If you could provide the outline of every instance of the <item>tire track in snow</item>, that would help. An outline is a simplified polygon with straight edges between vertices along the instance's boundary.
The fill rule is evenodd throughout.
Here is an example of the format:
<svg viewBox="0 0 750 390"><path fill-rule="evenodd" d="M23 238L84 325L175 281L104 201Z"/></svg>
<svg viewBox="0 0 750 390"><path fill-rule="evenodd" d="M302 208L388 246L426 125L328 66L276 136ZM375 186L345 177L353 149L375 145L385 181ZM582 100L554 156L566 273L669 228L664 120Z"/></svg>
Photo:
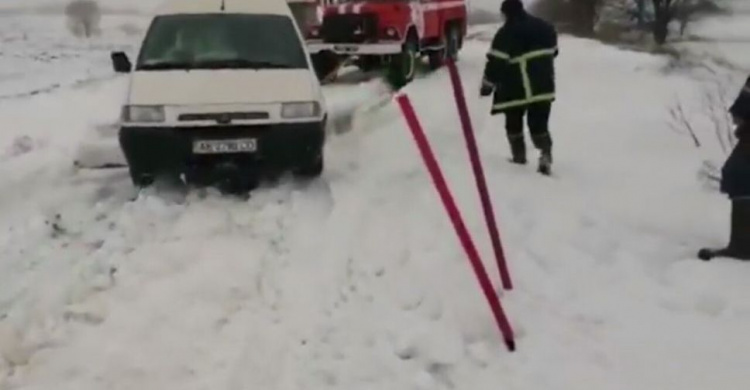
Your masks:
<svg viewBox="0 0 750 390"><path fill-rule="evenodd" d="M176 294L166 294L173 299L158 298L163 285L173 283L177 289L189 294L198 293L192 289L202 283L190 284L180 279L195 280L204 276L217 255L202 253L188 261L181 257L187 255L182 246L190 246L185 240L205 239L203 244L218 250L220 257L223 243L228 243L236 249L256 247L262 254L260 261L255 264L236 265L226 262L255 263L259 258L229 251L232 259L224 262L216 274L202 280L217 295L231 297L225 303L223 299L212 301L222 306L230 305L225 311L220 310L213 315L222 329L232 329L234 316L243 317L242 313L252 313L249 317L273 318L274 309L268 307L260 292L252 292L252 274L282 272L289 264L282 259L290 249L273 245L273 238L293 234L295 225L306 226L295 216L298 212L306 218L325 217L326 202L325 185L311 191L294 194L288 189L275 189L257 197L265 199L250 202L252 216L233 207L228 211L239 215L228 217L224 200L210 199L196 202L192 198L184 205L168 205L158 199L148 198L139 199L127 210L115 214L109 222L118 224L119 234L127 243L118 254L117 245L108 249L118 268L118 284L102 298L110 302L104 306L113 311L112 317L106 315L98 329L86 324L69 324L71 332L87 335L86 339L73 339L74 343L69 345L74 355L90 346L88 340L95 339L105 330L125 321L131 321L132 332L118 340L108 340L123 348L132 343L143 342L135 335L153 326L155 334L169 330L161 329L160 320L171 326L179 324L165 318L153 304L184 303ZM133 318L123 319L123 312L134 310L140 305L144 307L143 318L132 323ZM226 273L230 285L224 286L219 283ZM202 227L193 226L196 218L204 222ZM196 307L187 303L185 308L188 313ZM278 291L282 290L279 285L271 285ZM160 342L152 339L156 349ZM146 234L136 231L145 228ZM251 245L241 244L248 239ZM204 351L214 357L215 352ZM85 352L78 356L85 360ZM213 359L222 360L220 355ZM176 230L178 235L169 233ZM244 224L235 220L245 220ZM84 307L91 302L83 302Z"/></svg>

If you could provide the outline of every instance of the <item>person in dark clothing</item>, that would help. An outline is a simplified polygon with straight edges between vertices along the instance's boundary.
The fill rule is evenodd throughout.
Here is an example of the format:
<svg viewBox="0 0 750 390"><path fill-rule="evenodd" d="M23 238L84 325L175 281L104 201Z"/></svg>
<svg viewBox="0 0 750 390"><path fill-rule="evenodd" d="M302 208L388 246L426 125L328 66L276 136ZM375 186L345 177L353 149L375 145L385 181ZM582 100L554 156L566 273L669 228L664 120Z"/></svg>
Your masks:
<svg viewBox="0 0 750 390"><path fill-rule="evenodd" d="M704 260L709 260L715 257L726 257L744 260L750 260L750 79L749 77L739 96L729 110L737 127L735 133L737 140L737 144L722 168L721 192L726 194L731 200L732 204L729 244L723 249L713 249L705 248L700 250L698 256Z"/></svg>
<svg viewBox="0 0 750 390"><path fill-rule="evenodd" d="M745 85L733 105L730 107L730 112L734 118L736 125L738 120L747 122L750 117L750 76L747 80Z"/></svg>
<svg viewBox="0 0 750 390"><path fill-rule="evenodd" d="M528 13L520 0L506 0L502 3L501 11L507 21L495 34L486 62L482 84L480 91L481 96L493 95L492 115L505 114L507 135L512 153L512 162L519 164L526 164L526 147L523 130L525 116L534 146L540 151L539 172L550 175L552 160L552 141L548 126L552 103L555 99L555 77L554 60L559 53L557 45L557 32L551 24Z"/></svg>

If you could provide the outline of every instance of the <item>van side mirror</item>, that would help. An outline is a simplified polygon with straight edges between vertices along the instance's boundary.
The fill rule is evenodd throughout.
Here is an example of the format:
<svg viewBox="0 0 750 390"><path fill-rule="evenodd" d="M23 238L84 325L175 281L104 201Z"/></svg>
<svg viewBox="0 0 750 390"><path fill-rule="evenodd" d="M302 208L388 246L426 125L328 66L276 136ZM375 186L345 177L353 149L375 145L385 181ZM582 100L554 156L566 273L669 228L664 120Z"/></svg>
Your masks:
<svg viewBox="0 0 750 390"><path fill-rule="evenodd" d="M132 69L132 65L128 57L124 52L119 51L111 53L111 58L113 66L115 72L120 73L129 73Z"/></svg>

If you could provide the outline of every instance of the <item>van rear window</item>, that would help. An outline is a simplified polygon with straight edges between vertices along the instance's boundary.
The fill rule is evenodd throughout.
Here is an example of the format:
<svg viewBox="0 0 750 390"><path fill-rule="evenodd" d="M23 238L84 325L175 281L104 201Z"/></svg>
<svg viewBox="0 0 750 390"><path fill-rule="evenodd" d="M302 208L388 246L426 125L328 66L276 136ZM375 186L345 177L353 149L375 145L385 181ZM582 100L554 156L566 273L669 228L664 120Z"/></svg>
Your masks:
<svg viewBox="0 0 750 390"><path fill-rule="evenodd" d="M292 19L281 15L245 14L223 14L189 14L158 16L152 22L142 46L136 66L137 70L244 69L303 69L308 67L306 56Z"/></svg>

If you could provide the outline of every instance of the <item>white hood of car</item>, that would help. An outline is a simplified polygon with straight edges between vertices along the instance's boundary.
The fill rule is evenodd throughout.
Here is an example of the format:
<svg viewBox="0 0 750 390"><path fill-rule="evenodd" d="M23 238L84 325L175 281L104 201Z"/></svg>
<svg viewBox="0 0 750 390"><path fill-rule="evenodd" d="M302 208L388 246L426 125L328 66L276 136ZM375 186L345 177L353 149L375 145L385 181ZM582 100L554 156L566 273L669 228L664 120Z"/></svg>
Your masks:
<svg viewBox="0 0 750 390"><path fill-rule="evenodd" d="M200 70L138 71L133 74L127 104L138 105L193 105L226 104L261 104L285 102L311 101L320 99L317 80L314 73L307 69L278 69L250 70L243 69L239 70Z"/></svg>

